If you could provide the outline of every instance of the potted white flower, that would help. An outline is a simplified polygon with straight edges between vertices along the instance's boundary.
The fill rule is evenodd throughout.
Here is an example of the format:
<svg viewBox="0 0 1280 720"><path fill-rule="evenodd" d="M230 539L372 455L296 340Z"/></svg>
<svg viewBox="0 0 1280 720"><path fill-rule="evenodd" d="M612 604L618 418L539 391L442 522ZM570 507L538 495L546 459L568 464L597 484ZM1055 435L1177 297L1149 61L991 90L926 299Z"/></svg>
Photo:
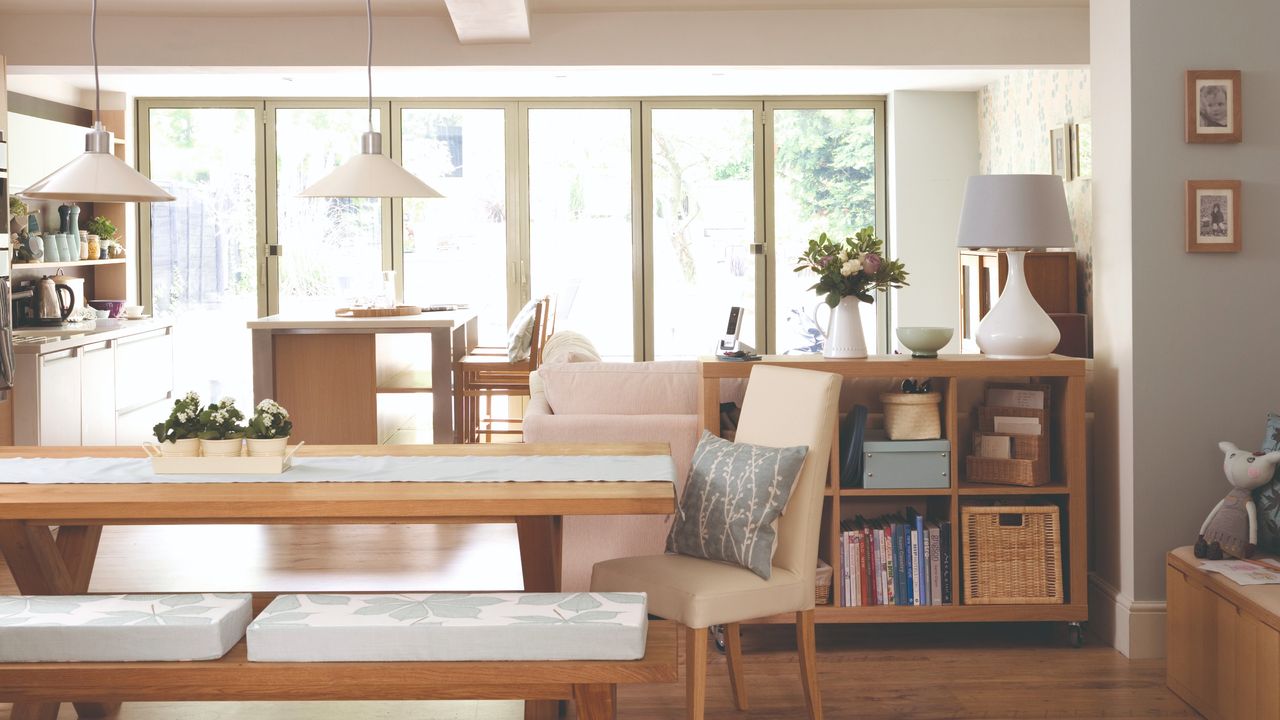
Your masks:
<svg viewBox="0 0 1280 720"><path fill-rule="evenodd" d="M277 457L285 454L292 427L292 423L287 410L272 399L265 399L256 406L254 413L247 426L247 436L248 456L253 457Z"/></svg>
<svg viewBox="0 0 1280 720"><path fill-rule="evenodd" d="M243 455L243 439L245 435L244 417L241 411L235 407L233 398L227 397L218 402L208 405L199 415L201 453L207 457L237 457Z"/></svg>
<svg viewBox="0 0 1280 720"><path fill-rule="evenodd" d="M161 454L168 457L196 457L200 455L200 443L199 434L201 429L199 421L201 403L198 394L189 391L183 397L176 400L168 418L153 427L153 433L159 445Z"/></svg>

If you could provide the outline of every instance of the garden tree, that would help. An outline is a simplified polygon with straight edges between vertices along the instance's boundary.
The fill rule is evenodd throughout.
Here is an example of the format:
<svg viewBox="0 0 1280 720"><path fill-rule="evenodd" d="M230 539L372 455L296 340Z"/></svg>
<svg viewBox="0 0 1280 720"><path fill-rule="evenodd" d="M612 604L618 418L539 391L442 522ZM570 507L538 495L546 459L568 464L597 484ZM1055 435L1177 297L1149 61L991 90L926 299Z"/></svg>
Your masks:
<svg viewBox="0 0 1280 720"><path fill-rule="evenodd" d="M851 112L844 110L776 113L775 135L780 139L775 160L776 172L787 177L795 199L801 204L804 213L816 219L833 236L852 236L858 229L876 223L874 115L870 112Z"/></svg>

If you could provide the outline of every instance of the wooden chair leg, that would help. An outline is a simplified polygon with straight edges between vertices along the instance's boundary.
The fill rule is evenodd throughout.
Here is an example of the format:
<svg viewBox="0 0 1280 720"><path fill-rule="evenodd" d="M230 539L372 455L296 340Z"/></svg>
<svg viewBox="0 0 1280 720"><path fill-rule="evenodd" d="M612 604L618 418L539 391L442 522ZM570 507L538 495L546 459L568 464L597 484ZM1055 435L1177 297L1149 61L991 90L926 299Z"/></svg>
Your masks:
<svg viewBox="0 0 1280 720"><path fill-rule="evenodd" d="M616 720L616 685L610 684L576 684L573 688L574 698L578 720Z"/></svg>
<svg viewBox="0 0 1280 720"><path fill-rule="evenodd" d="M817 666L814 617L813 609L796 613L797 645L800 663L802 681L809 720L822 720L822 707L817 675Z"/></svg>
<svg viewBox="0 0 1280 720"><path fill-rule="evenodd" d="M704 720L705 713L708 628L686 628L685 664L686 668L686 694L687 720Z"/></svg>
<svg viewBox="0 0 1280 720"><path fill-rule="evenodd" d="M743 711L748 709L747 693L745 683L739 623L730 623L725 626L725 643L727 664L735 705L738 710Z"/></svg>

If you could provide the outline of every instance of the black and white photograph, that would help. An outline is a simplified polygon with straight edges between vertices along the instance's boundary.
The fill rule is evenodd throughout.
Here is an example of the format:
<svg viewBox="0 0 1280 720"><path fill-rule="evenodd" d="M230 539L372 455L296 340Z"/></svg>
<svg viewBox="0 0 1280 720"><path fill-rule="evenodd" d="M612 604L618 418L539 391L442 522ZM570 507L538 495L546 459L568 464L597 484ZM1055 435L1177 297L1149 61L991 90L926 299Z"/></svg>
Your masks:
<svg viewBox="0 0 1280 720"><path fill-rule="evenodd" d="M1240 248L1240 181L1189 181L1187 185L1188 225L1187 252L1238 252Z"/></svg>
<svg viewBox="0 0 1280 720"><path fill-rule="evenodd" d="M1240 71L1188 71L1186 80L1187 86L1187 142L1222 143L1240 142L1242 137L1240 125Z"/></svg>
<svg viewBox="0 0 1280 720"><path fill-rule="evenodd" d="M1052 128L1050 134L1051 173L1062 176L1064 181L1070 181L1072 177L1071 144L1070 139L1070 126L1065 125Z"/></svg>

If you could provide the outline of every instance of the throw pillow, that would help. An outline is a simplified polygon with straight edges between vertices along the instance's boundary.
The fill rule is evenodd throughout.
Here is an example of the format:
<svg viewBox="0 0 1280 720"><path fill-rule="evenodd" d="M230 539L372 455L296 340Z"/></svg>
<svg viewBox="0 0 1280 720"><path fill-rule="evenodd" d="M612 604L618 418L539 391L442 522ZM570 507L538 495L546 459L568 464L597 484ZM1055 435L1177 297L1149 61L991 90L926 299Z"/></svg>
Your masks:
<svg viewBox="0 0 1280 720"><path fill-rule="evenodd" d="M766 580L771 577L772 559L776 544L775 523L788 502L808 449L803 446L775 448L728 441L704 431L694 454L690 473L667 542L668 552L735 564L748 569Z"/></svg>
<svg viewBox="0 0 1280 720"><path fill-rule="evenodd" d="M508 357L510 362L520 362L528 359L530 355L537 306L542 299L536 298L527 302L516 316L511 325L508 332Z"/></svg>
<svg viewBox="0 0 1280 720"><path fill-rule="evenodd" d="M1258 547L1270 553L1280 553L1280 476L1253 492L1257 507L1258 539ZM1261 450L1265 453L1280 450L1280 415L1271 412L1268 416Z"/></svg>

